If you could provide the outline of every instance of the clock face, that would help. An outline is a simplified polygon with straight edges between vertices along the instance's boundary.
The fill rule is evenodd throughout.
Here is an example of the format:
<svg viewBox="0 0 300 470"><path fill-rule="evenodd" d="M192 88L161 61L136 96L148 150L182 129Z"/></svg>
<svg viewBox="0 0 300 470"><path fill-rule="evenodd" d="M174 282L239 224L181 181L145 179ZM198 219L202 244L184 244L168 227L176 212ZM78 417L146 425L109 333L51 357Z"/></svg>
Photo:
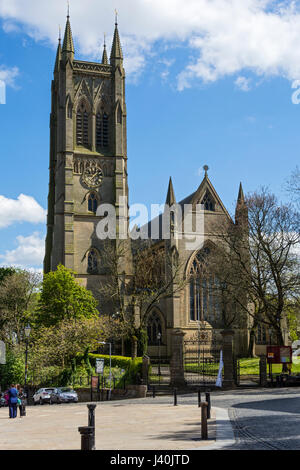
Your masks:
<svg viewBox="0 0 300 470"><path fill-rule="evenodd" d="M90 188L97 188L101 185L103 178L103 173L101 169L98 165L93 164L91 165L87 165L83 173L82 178L84 183Z"/></svg>

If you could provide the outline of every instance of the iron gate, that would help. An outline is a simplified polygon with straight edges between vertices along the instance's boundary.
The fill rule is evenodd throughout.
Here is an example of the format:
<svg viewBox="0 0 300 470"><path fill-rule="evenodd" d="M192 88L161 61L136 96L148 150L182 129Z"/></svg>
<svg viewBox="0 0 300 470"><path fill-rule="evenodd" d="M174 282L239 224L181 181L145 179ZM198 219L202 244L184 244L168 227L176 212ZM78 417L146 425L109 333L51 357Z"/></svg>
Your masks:
<svg viewBox="0 0 300 470"><path fill-rule="evenodd" d="M158 387L158 389L168 388L170 384L170 361L169 357L151 357L151 361L150 366L148 373L148 385L149 389L154 387Z"/></svg>
<svg viewBox="0 0 300 470"><path fill-rule="evenodd" d="M210 386L215 385L219 371L221 346L213 339L204 333L200 331L194 338L184 341L184 366L185 380L187 385L204 386Z"/></svg>

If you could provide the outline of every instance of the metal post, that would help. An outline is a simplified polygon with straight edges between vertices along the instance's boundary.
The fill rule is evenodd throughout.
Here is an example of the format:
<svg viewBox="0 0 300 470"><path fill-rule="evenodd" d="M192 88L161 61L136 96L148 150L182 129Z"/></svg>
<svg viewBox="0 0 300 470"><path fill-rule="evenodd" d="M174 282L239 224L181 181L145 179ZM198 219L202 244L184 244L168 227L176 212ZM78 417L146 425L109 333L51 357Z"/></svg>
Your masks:
<svg viewBox="0 0 300 470"><path fill-rule="evenodd" d="M161 369L161 347L160 349L161 341L161 337L159 333L158 339L159 355L159 360L158 371L159 379L159 383L160 385Z"/></svg>
<svg viewBox="0 0 300 470"><path fill-rule="evenodd" d="M153 384L153 398L155 398L155 387Z"/></svg>
<svg viewBox="0 0 300 470"><path fill-rule="evenodd" d="M109 351L110 357L110 383L109 396L109 400L111 400L111 396L112 382L111 364L111 351L112 353L111 343L109 343L109 349L110 353Z"/></svg>
<svg viewBox="0 0 300 470"><path fill-rule="evenodd" d="M178 389L174 388L174 406L177 406L177 390Z"/></svg>
<svg viewBox="0 0 300 470"><path fill-rule="evenodd" d="M202 440L207 440L208 438L207 419L207 415L208 403L206 402L202 402L201 405L201 434Z"/></svg>
<svg viewBox="0 0 300 470"><path fill-rule="evenodd" d="M271 387L273 387L273 378L272 367L272 363L269 363L269 372L271 383Z"/></svg>
<svg viewBox="0 0 300 470"><path fill-rule="evenodd" d="M199 388L198 393L198 407L201 407L201 391Z"/></svg>
<svg viewBox="0 0 300 470"><path fill-rule="evenodd" d="M95 450L95 448L93 442L93 428L88 426L84 427L79 427L78 430L80 432L81 436L81 450L87 451L94 450Z"/></svg>
<svg viewBox="0 0 300 470"><path fill-rule="evenodd" d="M87 405L88 411L88 427L89 427L93 429L93 437L92 444L94 449L95 447L95 410L97 405L93 404L89 404Z"/></svg>
<svg viewBox="0 0 300 470"><path fill-rule="evenodd" d="M210 419L211 417L211 406L210 393L206 393L205 396L206 394L206 401L208 404L207 415L207 419Z"/></svg>
<svg viewBox="0 0 300 470"><path fill-rule="evenodd" d="M28 339L26 339L26 343L25 360L25 381L24 386L26 392L27 381L28 367Z"/></svg>

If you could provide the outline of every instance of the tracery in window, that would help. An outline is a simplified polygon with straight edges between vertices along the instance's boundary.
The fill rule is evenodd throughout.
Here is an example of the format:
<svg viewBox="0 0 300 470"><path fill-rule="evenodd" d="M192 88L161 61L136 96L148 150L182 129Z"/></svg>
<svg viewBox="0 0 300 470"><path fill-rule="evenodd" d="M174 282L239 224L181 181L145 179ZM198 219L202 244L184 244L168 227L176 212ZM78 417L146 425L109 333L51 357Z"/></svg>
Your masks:
<svg viewBox="0 0 300 470"><path fill-rule="evenodd" d="M206 191L206 192L203 198L201 203L204 207L204 210L211 211L215 211L215 202L209 191Z"/></svg>
<svg viewBox="0 0 300 470"><path fill-rule="evenodd" d="M98 200L97 195L93 192L89 194L88 201L88 211L93 213L96 214L98 206Z"/></svg>
<svg viewBox="0 0 300 470"><path fill-rule="evenodd" d="M91 249L89 252L88 257L88 272L91 274L96 274L98 271L98 254L96 250L95 249Z"/></svg>
<svg viewBox="0 0 300 470"><path fill-rule="evenodd" d="M263 345L267 344L267 340L266 327L264 324L260 323L259 322L257 329L257 335L256 344L260 344Z"/></svg>
<svg viewBox="0 0 300 470"><path fill-rule="evenodd" d="M150 314L148 321L147 331L148 335L148 344L151 345L159 345L159 340L162 345L162 326L160 316L155 311ZM158 333L160 333L160 340L158 338Z"/></svg>
<svg viewBox="0 0 300 470"><path fill-rule="evenodd" d="M207 247L198 252L195 256L193 260L189 275L190 277L190 320L195 321L206 321L213 325L217 323L221 314L220 303L218 297L218 279L211 273L207 272L206 265L206 261L211 249Z"/></svg>

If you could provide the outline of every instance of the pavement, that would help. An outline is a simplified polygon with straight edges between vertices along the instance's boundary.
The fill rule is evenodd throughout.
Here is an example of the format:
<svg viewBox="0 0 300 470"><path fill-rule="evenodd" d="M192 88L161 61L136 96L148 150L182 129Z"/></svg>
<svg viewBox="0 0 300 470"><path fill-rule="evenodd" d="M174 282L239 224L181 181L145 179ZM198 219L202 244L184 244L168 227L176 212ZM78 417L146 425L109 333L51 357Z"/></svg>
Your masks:
<svg viewBox="0 0 300 470"><path fill-rule="evenodd" d="M195 450L205 446L209 442L216 442L215 413L213 409L209 426L209 441L201 441L201 427L200 420L201 412L197 405L183 404L175 407L172 402L172 397L162 403L155 401L145 403L141 400L102 402L97 404L95 415L96 450ZM81 440L78 427L88 425L88 410L86 404L80 404L40 405L27 407L26 417L13 419L8 419L8 408L0 408L0 414L1 450L80 450Z"/></svg>
<svg viewBox="0 0 300 470"><path fill-rule="evenodd" d="M97 403L95 414L96 450L175 450L179 451L198 450L300 450L300 387L293 388L265 389L258 388L211 392L212 416L209 421L207 442L201 439L201 412L198 406L197 394L178 395L178 406L173 406L173 396L162 396ZM80 450L81 440L78 427L88 425L88 410L85 403L78 404L46 405L31 407L27 407L27 414L25 418L8 419L8 408L0 408L0 429L1 435L0 450Z"/></svg>

